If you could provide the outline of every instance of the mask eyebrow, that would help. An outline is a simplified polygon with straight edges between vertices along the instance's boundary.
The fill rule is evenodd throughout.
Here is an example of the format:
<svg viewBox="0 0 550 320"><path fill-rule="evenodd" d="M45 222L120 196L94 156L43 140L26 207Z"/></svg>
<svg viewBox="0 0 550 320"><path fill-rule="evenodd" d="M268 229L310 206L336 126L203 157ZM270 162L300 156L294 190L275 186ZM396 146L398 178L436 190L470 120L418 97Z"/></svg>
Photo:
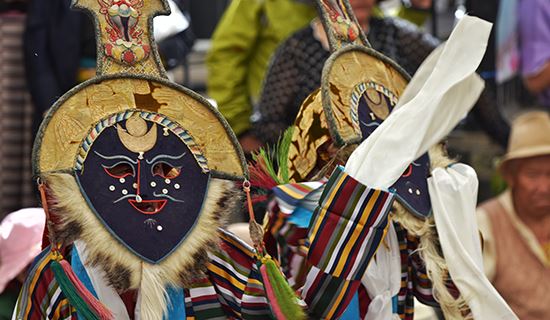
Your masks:
<svg viewBox="0 0 550 320"><path fill-rule="evenodd" d="M158 155L151 160L147 160L146 158L146 163L149 164L151 164L155 162L160 159L169 159L176 160L181 158L187 153L185 152L178 156L164 155Z"/></svg>
<svg viewBox="0 0 550 320"><path fill-rule="evenodd" d="M95 154L104 159L109 160L118 159L122 159L127 161L133 164L137 164L138 163L136 160L132 160L132 159L124 155L117 155L109 156L103 155L96 151L94 151Z"/></svg>

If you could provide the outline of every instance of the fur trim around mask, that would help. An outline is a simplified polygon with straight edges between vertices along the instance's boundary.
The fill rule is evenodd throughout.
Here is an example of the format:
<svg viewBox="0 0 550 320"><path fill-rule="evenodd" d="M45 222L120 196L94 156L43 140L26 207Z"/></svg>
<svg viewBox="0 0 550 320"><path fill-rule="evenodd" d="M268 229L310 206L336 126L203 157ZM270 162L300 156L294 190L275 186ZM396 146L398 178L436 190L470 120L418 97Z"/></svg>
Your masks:
<svg viewBox="0 0 550 320"><path fill-rule="evenodd" d="M107 276L107 282L120 293L130 289L141 289L141 319L146 320L161 320L163 315L167 311L166 286L187 287L204 272L207 259L207 249L218 245L218 228L225 223L225 218L232 214L242 202L242 193L232 181L211 178L200 217L192 231L173 253L158 264L151 264L142 260L132 253L110 234L89 207L80 190L74 177L67 173L54 173L41 176L48 188L48 200L52 213L56 218L53 233L54 239L65 246L77 239L82 240L86 246L89 259L85 263L102 269Z"/></svg>
<svg viewBox="0 0 550 320"><path fill-rule="evenodd" d="M401 204L395 201L392 210L392 218L399 223L411 234L420 239L417 251L425 264L427 274L432 284L433 295L435 299L440 305L444 314L447 319L469 319L466 315L470 314L470 310L466 301L462 295L455 298L449 290L447 286L451 281L448 270L447 264L442 253L433 216L422 220L409 213ZM443 145L440 144L433 147L429 150L430 162L431 168L445 168L454 162L447 156Z"/></svg>

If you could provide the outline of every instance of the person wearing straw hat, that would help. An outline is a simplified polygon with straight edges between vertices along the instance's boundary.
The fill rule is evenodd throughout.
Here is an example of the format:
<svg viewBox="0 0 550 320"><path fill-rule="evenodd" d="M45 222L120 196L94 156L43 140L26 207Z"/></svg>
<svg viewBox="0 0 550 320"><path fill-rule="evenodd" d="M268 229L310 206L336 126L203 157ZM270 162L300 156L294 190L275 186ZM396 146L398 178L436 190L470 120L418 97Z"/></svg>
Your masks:
<svg viewBox="0 0 550 320"><path fill-rule="evenodd" d="M365 270L354 275L359 288L355 296L342 297L351 301L341 319L413 319L413 296L425 304L440 305L447 319L517 319L483 274L481 250L475 218L477 180L474 169L447 159L436 145L456 124L476 101L483 86L475 71L484 51L491 25L467 16L455 27L448 41L429 56L408 84L409 77L398 65L370 47L359 27L345 19L355 19L348 3L324 0L320 4L323 22L333 53L324 66L321 87L304 101L291 131L287 131L278 146L275 166L264 150L250 169L252 181L255 185L269 189L275 200L268 203L268 220L265 242L272 255L281 257L282 266L295 288L303 287L302 294L306 303L313 300L308 295L329 284L330 279L319 279L310 276L310 270L332 268L345 271L372 252L377 253ZM337 209L325 205L325 201L336 195L341 206L346 207L346 196L355 191L342 189L337 183L347 174L366 186L386 186L396 197L390 215L380 218L387 226L383 237L369 239L368 243L349 235L355 223L362 224L355 216L339 215ZM328 302L324 308L315 310L317 318L331 318L339 312ZM347 204L355 206L355 198L349 197ZM361 249L357 250L348 244L355 241ZM322 206L322 211L316 210L317 202ZM373 233L382 227L372 227Z"/></svg>
<svg viewBox="0 0 550 320"><path fill-rule="evenodd" d="M508 150L499 168L509 187L504 193L480 205L478 209L478 223L483 236L484 252L484 265L486 274L498 291L522 320L547 319L550 312L550 297L547 292L550 287L550 116L548 112L540 111L532 111L519 116L513 123Z"/></svg>

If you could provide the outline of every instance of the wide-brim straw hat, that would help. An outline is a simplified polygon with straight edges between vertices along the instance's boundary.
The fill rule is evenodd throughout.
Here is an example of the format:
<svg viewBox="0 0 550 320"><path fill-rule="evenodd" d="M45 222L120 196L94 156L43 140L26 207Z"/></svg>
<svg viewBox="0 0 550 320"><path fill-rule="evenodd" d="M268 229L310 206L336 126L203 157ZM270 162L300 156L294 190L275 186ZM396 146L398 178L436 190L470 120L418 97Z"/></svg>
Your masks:
<svg viewBox="0 0 550 320"><path fill-rule="evenodd" d="M550 113L543 111L533 111L522 114L513 121L512 126L507 153L504 156L500 165L500 171L504 170L510 161L517 159L527 158L546 155L550 155Z"/></svg>

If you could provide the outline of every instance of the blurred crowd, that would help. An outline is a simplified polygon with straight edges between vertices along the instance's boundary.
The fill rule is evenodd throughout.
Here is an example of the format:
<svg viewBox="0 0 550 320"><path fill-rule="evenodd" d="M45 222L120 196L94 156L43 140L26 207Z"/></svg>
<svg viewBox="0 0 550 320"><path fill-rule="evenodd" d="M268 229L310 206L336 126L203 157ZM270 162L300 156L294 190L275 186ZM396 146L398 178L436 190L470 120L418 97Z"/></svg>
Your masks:
<svg viewBox="0 0 550 320"><path fill-rule="evenodd" d="M449 28L463 12L492 19L496 41L491 42L479 73L486 81L486 87L471 114L467 116L457 131L469 132L471 138L488 137L485 144L449 145L457 151L455 156L471 161L485 146L492 145L497 151L484 161L493 165L478 210L478 220L483 248L485 271L492 283L521 319L548 319L550 311L550 203L550 0L488 1L482 5L475 1L411 0L405 1L349 0L371 47L397 62L408 74L413 75L425 58L445 39L434 31L447 24ZM46 218L42 209L28 208L38 205L30 164L32 141L46 112L56 100L75 85L95 76L96 56L95 30L91 20L84 13L70 10L70 0L0 0L0 217L0 320L9 319L28 266L41 247ZM308 0L233 0L228 2L208 42L205 64L207 71L206 92L232 127L244 151L249 155L266 146L276 144L285 130L292 125L304 100L319 88L324 64L330 56L330 44L313 2ZM198 53L193 49L200 21L193 21L193 7L198 0L170 0L171 17L155 18L155 36L164 65L176 81L181 80L178 71L190 72L189 57ZM425 315L417 314L418 318L437 319L438 310L427 310ZM502 31L509 21L515 21L511 29ZM443 12L453 13L450 19L443 19ZM512 94L513 101L501 98ZM498 72L511 74L504 78ZM513 20L505 15L512 12Z"/></svg>

